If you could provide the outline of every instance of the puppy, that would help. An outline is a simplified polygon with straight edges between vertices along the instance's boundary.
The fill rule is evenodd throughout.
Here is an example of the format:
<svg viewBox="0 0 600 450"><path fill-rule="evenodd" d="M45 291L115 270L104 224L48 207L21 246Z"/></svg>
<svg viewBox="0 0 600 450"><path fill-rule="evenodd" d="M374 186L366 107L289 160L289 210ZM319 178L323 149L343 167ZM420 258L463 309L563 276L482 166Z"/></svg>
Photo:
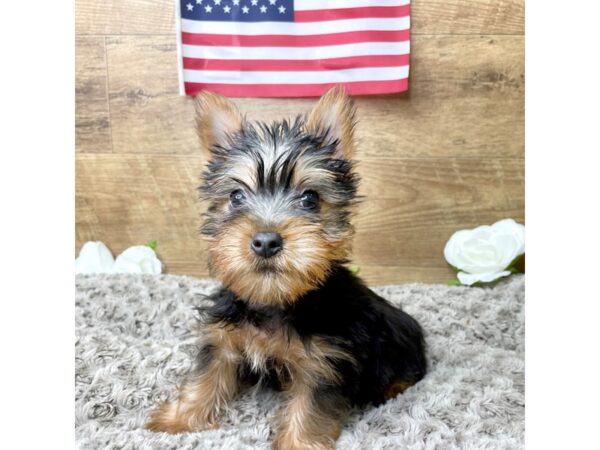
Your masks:
<svg viewBox="0 0 600 450"><path fill-rule="evenodd" d="M353 101L339 88L327 92L307 116L268 124L247 122L231 101L208 92L197 97L197 124L201 145L209 160L199 190L209 205L202 230L209 243L209 265L212 273L224 286L211 296L214 303L206 312L201 334L197 370L182 383L177 400L160 405L151 415L146 426L151 430L173 433L204 430L217 427L219 413L245 385L260 382L282 391L283 400L273 444L274 449L333 449L348 411L354 405L381 404L422 379L426 372L425 348L422 330L417 321L370 290L344 266L350 254L353 229L350 220L357 197L358 178L353 164L355 113Z"/></svg>

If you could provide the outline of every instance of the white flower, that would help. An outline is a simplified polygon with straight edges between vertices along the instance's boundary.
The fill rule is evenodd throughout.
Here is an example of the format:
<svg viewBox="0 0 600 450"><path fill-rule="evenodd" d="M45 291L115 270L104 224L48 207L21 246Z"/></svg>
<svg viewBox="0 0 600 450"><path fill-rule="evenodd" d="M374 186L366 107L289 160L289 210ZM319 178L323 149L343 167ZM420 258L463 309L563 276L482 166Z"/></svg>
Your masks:
<svg viewBox="0 0 600 450"><path fill-rule="evenodd" d="M79 255L75 262L75 273L80 274L117 273L160 274L162 271L162 264L152 248L143 245L130 247L118 256L115 260L106 245L99 241L94 242L90 241L85 243L82 247Z"/></svg>
<svg viewBox="0 0 600 450"><path fill-rule="evenodd" d="M111 271L114 261L112 254L105 244L99 241L88 241L82 247L79 256L75 261L75 272L83 274L98 273L106 273Z"/></svg>
<svg viewBox="0 0 600 450"><path fill-rule="evenodd" d="M477 282L489 282L510 275L510 271L506 270L512 261L525 252L525 245L524 226L517 223L512 219L503 219L492 225L484 225L471 230L461 230L456 232L451 236L444 249L444 255L449 264L460 270L457 275L460 282L465 285L471 285Z"/></svg>
<svg viewBox="0 0 600 450"><path fill-rule="evenodd" d="M150 274L160 274L162 271L162 265L160 261L157 257L153 249L144 245L139 245L128 248L116 258L114 265L112 269L112 273L127 273Z"/></svg>

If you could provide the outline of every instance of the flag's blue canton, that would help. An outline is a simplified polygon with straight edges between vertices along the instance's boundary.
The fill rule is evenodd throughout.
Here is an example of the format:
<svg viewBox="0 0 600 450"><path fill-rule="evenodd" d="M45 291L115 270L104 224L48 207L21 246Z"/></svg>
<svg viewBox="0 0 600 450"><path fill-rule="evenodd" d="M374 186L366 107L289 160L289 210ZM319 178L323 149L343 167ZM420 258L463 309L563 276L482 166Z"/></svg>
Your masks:
<svg viewBox="0 0 600 450"><path fill-rule="evenodd" d="M181 4L181 18L194 20L252 22L276 21L279 22L293 22L293 0L180 0Z"/></svg>

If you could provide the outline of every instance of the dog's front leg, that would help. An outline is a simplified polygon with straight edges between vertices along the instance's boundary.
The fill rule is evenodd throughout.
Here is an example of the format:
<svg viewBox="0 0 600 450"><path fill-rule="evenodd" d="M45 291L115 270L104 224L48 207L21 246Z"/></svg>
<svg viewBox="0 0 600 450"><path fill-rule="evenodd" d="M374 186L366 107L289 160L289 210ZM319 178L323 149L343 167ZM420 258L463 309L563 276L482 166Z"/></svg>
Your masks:
<svg viewBox="0 0 600 450"><path fill-rule="evenodd" d="M285 393L287 397L286 402L279 414L279 428L273 444L274 450L328 450L335 449L335 444L349 409L347 401L339 393L336 387L329 384L319 384L307 383L297 379L291 383Z"/></svg>
<svg viewBox="0 0 600 450"><path fill-rule="evenodd" d="M218 427L218 415L235 395L238 389L238 372L239 360L235 355L221 347L217 348L211 345L203 347L204 359L201 367L183 383L179 390L178 400L171 402L165 402L152 412L145 426L148 430L175 433L204 430Z"/></svg>

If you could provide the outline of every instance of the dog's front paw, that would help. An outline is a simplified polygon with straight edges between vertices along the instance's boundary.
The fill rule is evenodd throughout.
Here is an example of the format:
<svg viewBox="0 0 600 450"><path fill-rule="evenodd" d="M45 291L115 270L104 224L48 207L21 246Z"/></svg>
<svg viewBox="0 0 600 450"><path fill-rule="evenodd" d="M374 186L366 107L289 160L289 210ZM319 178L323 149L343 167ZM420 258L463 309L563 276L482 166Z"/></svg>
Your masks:
<svg viewBox="0 0 600 450"><path fill-rule="evenodd" d="M218 428L218 423L214 420L205 419L201 420L200 416L194 411L183 411L179 408L177 403L165 402L151 413L145 425L146 429L156 432L166 432L172 434L205 430Z"/></svg>

